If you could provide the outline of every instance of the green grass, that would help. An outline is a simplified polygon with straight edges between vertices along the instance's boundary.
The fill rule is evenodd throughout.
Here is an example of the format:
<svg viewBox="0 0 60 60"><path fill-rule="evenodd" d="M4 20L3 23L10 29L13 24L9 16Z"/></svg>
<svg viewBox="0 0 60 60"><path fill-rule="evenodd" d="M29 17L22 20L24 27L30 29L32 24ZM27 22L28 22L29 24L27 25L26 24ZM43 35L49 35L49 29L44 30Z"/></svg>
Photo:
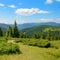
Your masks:
<svg viewBox="0 0 60 60"><path fill-rule="evenodd" d="M56 40L58 41L50 41L52 49L53 48L58 48L56 49L60 48L60 40Z"/></svg>
<svg viewBox="0 0 60 60"><path fill-rule="evenodd" d="M3 54L5 55L0 55L0 60L60 60L60 40L54 41L49 41L50 44L51 42L51 47L47 48L43 48L35 46L30 46L25 44L24 46L24 43L21 43L22 39L24 42L26 40L30 41L26 38L25 40L23 37L23 39L18 38L20 39L16 38L12 38L8 40L8 43L13 43L18 45L20 50L22 53L20 54L15 54L7 55ZM34 42L38 40L39 39L34 40L36 39L31 39L32 41L30 42ZM15 43L15 40L21 41L19 43ZM45 42L44 40L39 41L42 42L43 45ZM27 43L27 42L26 41L26 43Z"/></svg>
<svg viewBox="0 0 60 60"><path fill-rule="evenodd" d="M60 60L60 50L59 49L49 48L42 48L31 46L23 45L22 43L18 43L19 46L21 51L22 51L22 54L10 55L2 55L0 56L0 60Z"/></svg>

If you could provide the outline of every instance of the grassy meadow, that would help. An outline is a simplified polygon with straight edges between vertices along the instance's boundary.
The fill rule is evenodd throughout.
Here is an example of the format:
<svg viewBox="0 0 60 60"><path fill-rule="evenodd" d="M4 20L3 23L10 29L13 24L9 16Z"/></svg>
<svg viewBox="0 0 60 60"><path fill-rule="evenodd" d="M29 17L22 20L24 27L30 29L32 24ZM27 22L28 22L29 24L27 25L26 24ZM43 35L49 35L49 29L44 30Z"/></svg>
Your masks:
<svg viewBox="0 0 60 60"><path fill-rule="evenodd" d="M45 48L34 46L30 46L26 44L25 44L22 42L21 41L17 43L14 41L19 40L27 40L27 39L13 38L12 38L8 40L7 43L11 43L16 44L18 45L20 50L22 53L20 54L9 54L11 55L3 54L5 55L0 55L0 60L60 60L60 40L54 41L48 41L51 43L51 47L47 48ZM32 39L32 41L34 40L36 39ZM44 41L44 40L43 39L43 41Z"/></svg>

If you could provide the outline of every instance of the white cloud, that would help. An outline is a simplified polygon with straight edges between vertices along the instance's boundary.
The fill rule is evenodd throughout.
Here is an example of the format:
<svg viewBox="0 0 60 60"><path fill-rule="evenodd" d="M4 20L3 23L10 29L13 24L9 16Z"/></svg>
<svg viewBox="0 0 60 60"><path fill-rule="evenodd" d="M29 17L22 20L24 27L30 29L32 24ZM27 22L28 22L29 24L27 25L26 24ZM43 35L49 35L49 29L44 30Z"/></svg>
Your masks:
<svg viewBox="0 0 60 60"><path fill-rule="evenodd" d="M38 23L49 22L53 22L60 23L60 18L50 19L52 18L48 19L46 18L42 18L37 21Z"/></svg>
<svg viewBox="0 0 60 60"><path fill-rule="evenodd" d="M38 23L49 22L55 22L54 19L52 19L42 18L37 21Z"/></svg>
<svg viewBox="0 0 60 60"><path fill-rule="evenodd" d="M50 13L48 11L37 9L39 8L30 8L32 9L24 8L20 8L22 9L17 9L15 13L20 15L23 16L30 16L36 14L43 14Z"/></svg>
<svg viewBox="0 0 60 60"><path fill-rule="evenodd" d="M10 20L6 19L7 20L1 20L0 18L0 23L10 24L14 24L14 20Z"/></svg>
<svg viewBox="0 0 60 60"><path fill-rule="evenodd" d="M58 2L60 2L60 0L55 0Z"/></svg>
<svg viewBox="0 0 60 60"><path fill-rule="evenodd" d="M53 22L60 23L60 18L54 18L56 19L48 18L41 18L36 20L28 19L30 20L26 19L20 19L22 18L18 19L20 18L16 19L17 24L30 23L42 23L49 22ZM11 20L5 19L7 20L1 20L0 18L0 23L10 24L14 24L14 21L16 20Z"/></svg>
<svg viewBox="0 0 60 60"><path fill-rule="evenodd" d="M16 8L16 6L14 5L9 5L8 7L12 8Z"/></svg>
<svg viewBox="0 0 60 60"><path fill-rule="evenodd" d="M0 5L1 7L6 6L4 4L0 3Z"/></svg>
<svg viewBox="0 0 60 60"><path fill-rule="evenodd" d="M46 3L49 4L53 3L53 0L46 0Z"/></svg>

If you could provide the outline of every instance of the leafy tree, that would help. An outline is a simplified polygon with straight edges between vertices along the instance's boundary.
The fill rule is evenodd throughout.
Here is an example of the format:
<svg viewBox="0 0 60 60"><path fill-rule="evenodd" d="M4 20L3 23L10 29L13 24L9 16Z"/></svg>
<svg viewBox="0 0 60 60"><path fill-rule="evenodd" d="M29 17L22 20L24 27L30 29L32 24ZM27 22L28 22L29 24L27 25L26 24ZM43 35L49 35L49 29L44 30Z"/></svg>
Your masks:
<svg viewBox="0 0 60 60"><path fill-rule="evenodd" d="M0 36L3 36L3 32L0 26Z"/></svg>
<svg viewBox="0 0 60 60"><path fill-rule="evenodd" d="M17 37L18 39L19 35L19 31L18 30L16 21L15 21L13 29L13 37Z"/></svg>

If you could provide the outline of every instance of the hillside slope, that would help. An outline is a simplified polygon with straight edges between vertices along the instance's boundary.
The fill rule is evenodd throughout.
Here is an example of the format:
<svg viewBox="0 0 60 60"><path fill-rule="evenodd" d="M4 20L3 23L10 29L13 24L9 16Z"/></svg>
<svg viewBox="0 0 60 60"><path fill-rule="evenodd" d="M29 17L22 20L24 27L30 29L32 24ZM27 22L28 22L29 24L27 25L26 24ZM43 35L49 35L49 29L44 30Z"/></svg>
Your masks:
<svg viewBox="0 0 60 60"><path fill-rule="evenodd" d="M60 27L52 26L47 25L43 25L41 26L37 26L29 28L28 28L21 30L21 32L25 32L29 34L33 34L35 32L39 33L43 31L44 32L48 31L49 29L52 30L57 30L55 31L60 30Z"/></svg>

